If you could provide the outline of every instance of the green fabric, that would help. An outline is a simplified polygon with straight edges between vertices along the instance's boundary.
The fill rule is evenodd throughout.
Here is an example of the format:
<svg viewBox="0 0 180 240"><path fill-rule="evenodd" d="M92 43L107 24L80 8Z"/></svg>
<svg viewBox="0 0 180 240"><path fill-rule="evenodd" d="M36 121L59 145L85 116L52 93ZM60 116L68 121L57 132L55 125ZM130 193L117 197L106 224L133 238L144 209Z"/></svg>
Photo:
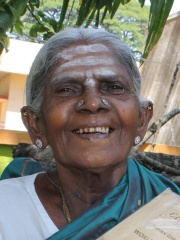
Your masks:
<svg viewBox="0 0 180 240"><path fill-rule="evenodd" d="M30 158L23 158L19 157L21 158L15 158L4 170L1 176L1 180L10 178L19 177L23 176L28 175L42 171L42 167L41 167L40 163Z"/></svg>
<svg viewBox="0 0 180 240"><path fill-rule="evenodd" d="M46 240L61 240L59 239L68 240L66 239L80 240L89 239L87 240L96 239L104 233L120 222L128 216L134 212L139 209L138 203L140 199L142 206L144 205L168 188L172 188L170 189L180 195L180 188L168 179L160 175L150 171L141 165L135 160L129 159L128 162L128 168L127 173L119 184L101 200L96 203L93 207L77 219L73 221L62 229ZM2 175L2 179L13 177L22 176L22 171L24 175L28 175L42 170L41 166L38 162L31 159L17 158L6 168Z"/></svg>
<svg viewBox="0 0 180 240"><path fill-rule="evenodd" d="M31 158L27 158L19 157L20 158L15 158L4 170L1 176L0 180L11 178L24 176L29 175L43 171L45 169L46 169L47 164L42 162L37 161ZM50 164L49 163L48 168L52 168L56 166L54 164Z"/></svg>
<svg viewBox="0 0 180 240"><path fill-rule="evenodd" d="M138 200L141 200L143 206L144 205L168 188L170 188L176 193L180 194L180 188L166 178L160 175L150 171L145 168L137 162L133 160L130 160L128 166L128 172L123 178L119 185L112 190L104 199L100 201L95 205L88 211L80 217L69 224L46 240L58 240L62 239L65 240L69 239L78 240L83 240L85 239L92 240L96 239L104 233L120 222L139 208L138 204ZM127 230L128 232L128 225Z"/></svg>

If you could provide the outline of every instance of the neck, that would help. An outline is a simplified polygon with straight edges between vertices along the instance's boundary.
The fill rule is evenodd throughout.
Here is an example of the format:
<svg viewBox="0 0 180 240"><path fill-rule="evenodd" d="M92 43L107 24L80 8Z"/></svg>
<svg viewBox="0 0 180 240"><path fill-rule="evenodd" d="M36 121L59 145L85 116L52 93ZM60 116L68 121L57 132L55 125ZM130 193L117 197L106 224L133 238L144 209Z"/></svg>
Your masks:
<svg viewBox="0 0 180 240"><path fill-rule="evenodd" d="M127 163L125 162L120 165L107 170L84 170L73 168L66 168L59 164L57 164L56 182L60 183L69 206L80 206L83 212L89 208L111 190L119 183L126 172L127 167Z"/></svg>

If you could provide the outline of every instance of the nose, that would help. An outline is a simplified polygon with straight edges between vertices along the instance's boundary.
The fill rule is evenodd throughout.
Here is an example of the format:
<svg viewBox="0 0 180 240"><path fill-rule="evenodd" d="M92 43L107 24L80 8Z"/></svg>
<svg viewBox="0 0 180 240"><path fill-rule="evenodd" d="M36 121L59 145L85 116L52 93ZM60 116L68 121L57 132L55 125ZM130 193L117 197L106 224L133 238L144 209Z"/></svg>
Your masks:
<svg viewBox="0 0 180 240"><path fill-rule="evenodd" d="M90 93L89 95L82 98L76 103L76 110L81 112L88 113L95 113L103 111L108 111L110 108L110 103L105 97L96 95Z"/></svg>

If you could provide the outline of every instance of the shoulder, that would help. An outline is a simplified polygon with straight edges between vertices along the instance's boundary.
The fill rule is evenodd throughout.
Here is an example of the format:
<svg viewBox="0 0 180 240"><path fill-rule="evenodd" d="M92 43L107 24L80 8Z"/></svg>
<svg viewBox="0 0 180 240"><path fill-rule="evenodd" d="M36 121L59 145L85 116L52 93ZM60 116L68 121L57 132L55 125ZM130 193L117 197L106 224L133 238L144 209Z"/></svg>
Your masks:
<svg viewBox="0 0 180 240"><path fill-rule="evenodd" d="M0 213L0 225L4 223L4 219L5 217L8 222L9 220L7 219L13 219L18 216L22 216L23 213L30 211L34 208L33 197L35 194L35 188L34 183L37 174L34 174L34 175L23 177L14 178L0 181L0 188L1 204Z"/></svg>
<svg viewBox="0 0 180 240"><path fill-rule="evenodd" d="M5 169L2 174L1 178L0 178L1 180L6 179L20 177L29 175L41 172L45 169L50 169L55 167L55 164L50 164L45 162L41 162L33 159L31 158L26 158L18 157L20 158L15 158Z"/></svg>
<svg viewBox="0 0 180 240"><path fill-rule="evenodd" d="M14 193L16 193L15 188L17 191L18 187L20 189L27 189L30 185L34 186L34 182L38 173L30 175L29 176L19 177L14 178L6 179L0 181L0 193L3 189L3 191L7 192L11 190L13 190Z"/></svg>
<svg viewBox="0 0 180 240"><path fill-rule="evenodd" d="M19 211L22 211L26 209L32 205L33 205L34 200L34 196L36 196L36 193L34 184L37 174L33 174L33 175L22 177L14 178L0 181L0 187L1 205L4 208L0 208L0 215L3 216L4 214L9 215L10 218L13 211L15 213L15 209Z"/></svg>
<svg viewBox="0 0 180 240"><path fill-rule="evenodd" d="M2 174L1 179L1 180L4 179L19 177L28 175L36 173L42 171L42 168L41 163L31 158L25 158L19 157L21 158L15 158L5 169Z"/></svg>
<svg viewBox="0 0 180 240"><path fill-rule="evenodd" d="M58 231L56 227L50 219L37 195L34 184L38 173L31 175L22 177L18 177L4 180L0 181L0 194L1 198L0 217L0 239L46 239L55 232Z"/></svg>

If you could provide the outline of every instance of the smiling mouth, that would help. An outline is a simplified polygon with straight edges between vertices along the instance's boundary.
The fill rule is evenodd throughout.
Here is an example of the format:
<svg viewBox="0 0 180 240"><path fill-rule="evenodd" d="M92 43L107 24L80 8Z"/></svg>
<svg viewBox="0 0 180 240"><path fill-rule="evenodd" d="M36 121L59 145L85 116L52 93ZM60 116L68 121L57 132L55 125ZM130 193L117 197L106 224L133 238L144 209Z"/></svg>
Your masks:
<svg viewBox="0 0 180 240"><path fill-rule="evenodd" d="M113 130L111 128L107 127L91 127L89 128L84 128L76 129L74 132L74 133L79 134L92 134L97 133L104 134L111 133Z"/></svg>

